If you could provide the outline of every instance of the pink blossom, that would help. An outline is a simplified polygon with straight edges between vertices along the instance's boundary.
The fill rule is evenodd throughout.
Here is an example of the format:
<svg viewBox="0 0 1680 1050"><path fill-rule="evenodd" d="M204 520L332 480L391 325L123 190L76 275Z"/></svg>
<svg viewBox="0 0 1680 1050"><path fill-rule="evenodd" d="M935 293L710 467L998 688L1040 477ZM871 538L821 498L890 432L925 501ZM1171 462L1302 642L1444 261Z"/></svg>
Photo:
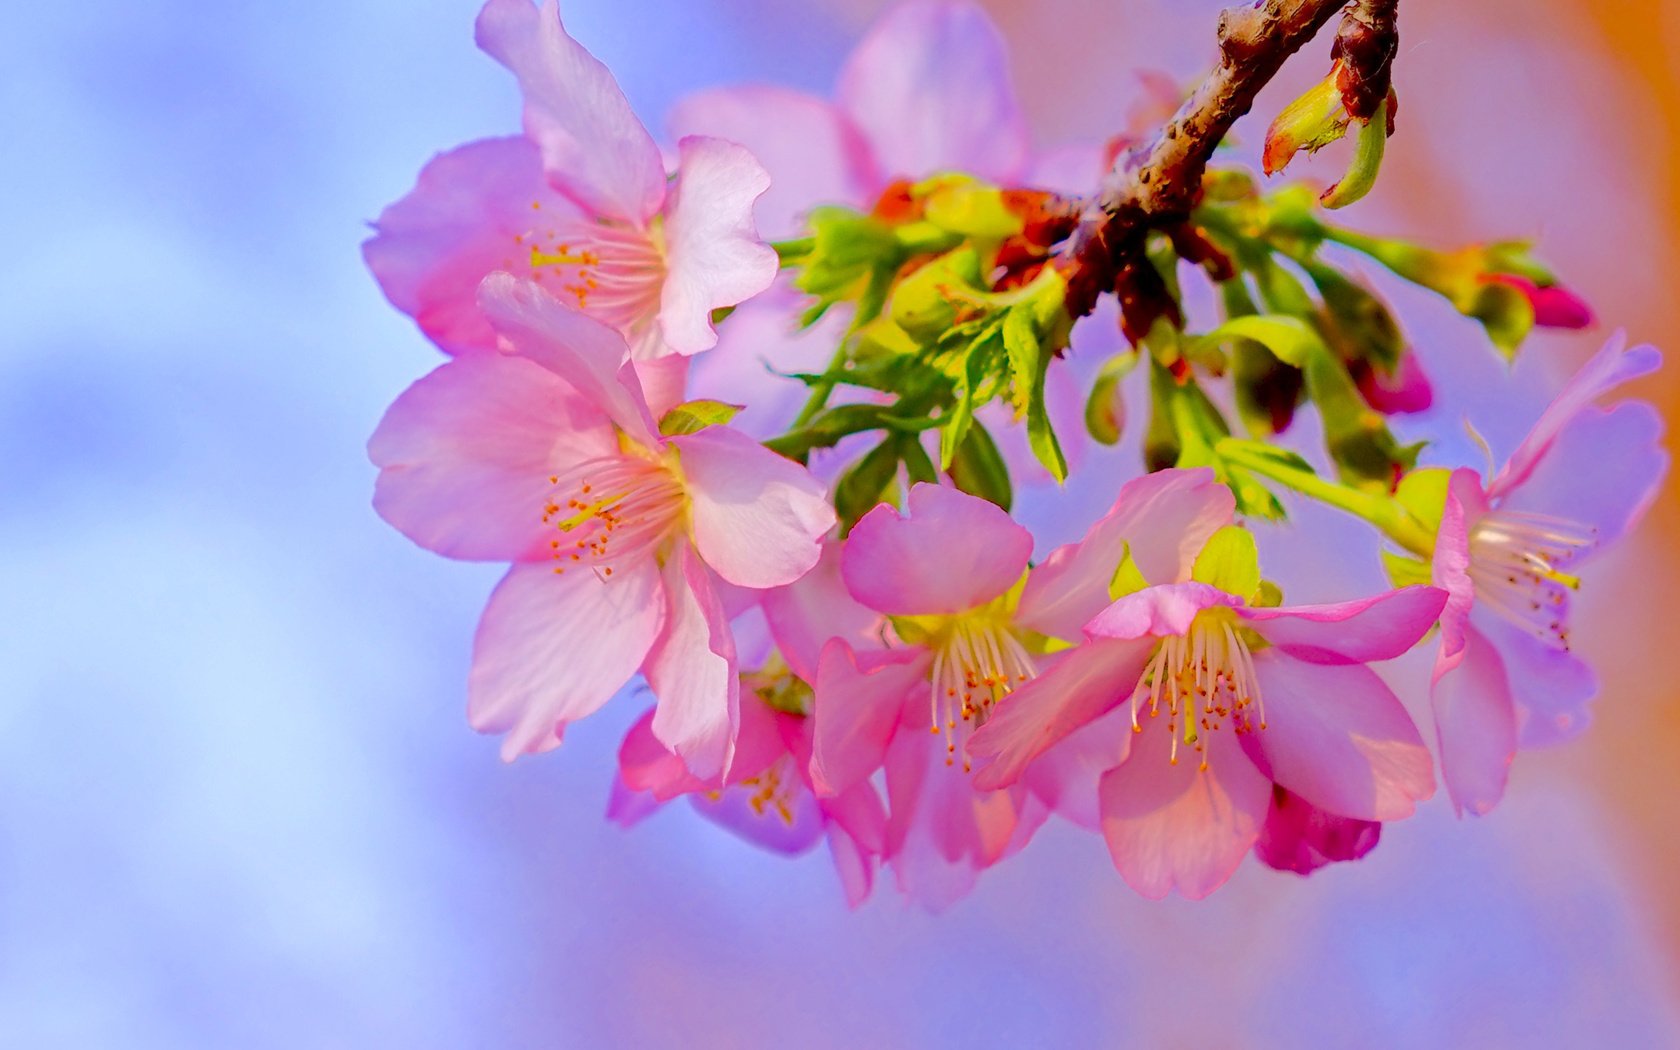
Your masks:
<svg viewBox="0 0 1680 1050"><path fill-rule="evenodd" d="M870 894L883 840L886 813L876 790L865 782L835 796L819 797L813 792L808 770L811 756L811 719L772 707L759 692L783 688L792 678L772 671L746 676L735 760L722 780L702 781L655 737L652 726L656 712L650 711L630 730L620 750L620 768L608 816L627 827L674 798L686 796L699 814L765 849L792 855L804 853L826 838L850 904L857 906Z"/></svg>
<svg viewBox="0 0 1680 1050"><path fill-rule="evenodd" d="M1022 687L969 742L969 754L985 763L974 778L979 787L1004 787L1026 776L1049 750L1083 728L1124 710L1132 732L1106 735L1114 743L1097 791L1101 828L1121 876L1140 893L1157 899L1175 888L1186 897L1201 898L1222 884L1266 829L1277 785L1328 815L1359 821L1385 821L1407 816L1435 787L1428 753L1400 702L1365 664L1402 654L1431 627L1446 598L1436 587L1411 587L1362 601L1290 608L1256 607L1250 602L1261 586L1251 538L1235 527L1220 528L1196 555L1165 549L1151 527L1128 535L1130 557L1114 583L1124 593L1084 625L1084 642ZM1158 512L1165 513L1175 496L1167 493ZM1304 833L1282 825L1275 836Z"/></svg>
<svg viewBox="0 0 1680 1050"><path fill-rule="evenodd" d="M514 562L491 598L476 636L469 688L469 719L479 731L505 732L504 758L556 747L566 724L596 710L639 670L659 699L651 731L703 778L728 770L738 721L738 668L724 600L730 588L767 588L795 581L819 560L821 538L835 523L823 489L804 469L724 426L667 438L656 427L621 335L568 306L530 281L496 273L484 280L478 306L503 341L502 351L462 355L420 380L394 403L369 443L370 456L380 470L374 503L380 514L420 545L450 557Z"/></svg>
<svg viewBox="0 0 1680 1050"><path fill-rule="evenodd" d="M554 0L537 9L527 0L488 0L477 21L478 45L517 76L524 96L524 136L477 141L440 155L425 167L414 190L384 211L364 247L365 258L390 300L447 352L494 348L496 335L474 300L482 277L498 269L528 277L625 336L637 361L697 353L716 344L711 311L739 303L768 288L778 270L775 253L757 239L752 206L769 186L769 176L745 148L719 139L688 135L678 142L676 174L668 181L660 148L635 116L608 70L565 32Z"/></svg>
<svg viewBox="0 0 1680 1050"><path fill-rule="evenodd" d="M1579 329L1591 326L1596 321L1591 307L1580 295L1559 284L1541 285L1530 279L1512 274L1490 274L1483 279L1506 285L1519 291L1528 301L1533 311L1535 324L1540 327Z"/></svg>
<svg viewBox="0 0 1680 1050"><path fill-rule="evenodd" d="M1591 556L1633 528L1654 498L1669 461L1658 445L1663 427L1656 410L1643 402L1622 402L1606 409L1594 403L1622 383L1657 369L1661 355L1650 345L1628 349L1618 333L1569 381L1491 484L1467 468L1451 472L1434 552L1433 577L1451 596L1442 619L1442 643L1435 670L1432 698L1444 779L1456 808L1482 814L1500 800L1519 742L1536 745L1564 739L1583 728L1598 684L1593 670L1570 651L1568 612L1579 579L1574 573Z"/></svg>
<svg viewBox="0 0 1680 1050"><path fill-rule="evenodd" d="M884 769L890 807L885 849L902 889L932 908L947 904L969 890L977 872L1016 851L1086 772L1096 782L1077 741L1069 744L1060 763L1048 763L1042 781L995 790L978 786L969 774L966 745L969 734L1010 703L1011 693L1039 672L1046 641L1071 623L1074 630L1107 603L1106 586L1125 551L1115 535L1150 519L1165 532L1207 535L1200 523L1229 510L1229 492L1214 484L1209 471L1177 471L1136 482L1081 545L1060 549L1028 578L1031 536L996 506L953 489L922 483L911 488L905 515L888 506L876 507L857 524L846 543L840 566L846 587L859 603L889 619L894 633L890 648L862 646L855 638L831 640L821 654L813 704L815 739L812 773L819 792L842 792ZM1070 815L1077 819L1079 803L1067 797ZM1179 492L1183 498L1173 502L1163 492Z"/></svg>
<svg viewBox="0 0 1680 1050"><path fill-rule="evenodd" d="M1386 374L1366 361L1355 362L1352 371L1361 395L1372 408L1384 414L1408 414L1426 411L1433 404L1433 388L1414 351L1408 348L1401 354L1392 374Z"/></svg>
<svg viewBox="0 0 1680 1050"><path fill-rule="evenodd" d="M1330 863L1360 859L1377 845L1382 827L1380 822L1339 817L1320 810L1299 796L1274 784L1271 806L1254 847L1255 856L1271 868L1306 875Z"/></svg>

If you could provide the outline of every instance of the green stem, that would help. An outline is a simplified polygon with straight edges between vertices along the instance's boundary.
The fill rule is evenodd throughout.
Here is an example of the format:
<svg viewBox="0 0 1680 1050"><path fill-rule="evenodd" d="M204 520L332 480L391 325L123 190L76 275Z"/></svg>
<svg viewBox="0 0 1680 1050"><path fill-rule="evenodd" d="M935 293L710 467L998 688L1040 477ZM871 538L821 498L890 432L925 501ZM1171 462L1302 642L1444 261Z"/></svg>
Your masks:
<svg viewBox="0 0 1680 1050"><path fill-rule="evenodd" d="M788 268L797 265L815 249L815 237L802 237L783 241L771 242L769 246L777 253L781 268Z"/></svg>
<svg viewBox="0 0 1680 1050"><path fill-rule="evenodd" d="M1216 446L1219 456L1226 461L1283 485L1301 494L1371 523L1400 546L1426 560L1433 556L1434 536L1398 503L1392 499L1324 479L1309 469L1293 465L1284 458L1259 448L1252 442L1227 438Z"/></svg>

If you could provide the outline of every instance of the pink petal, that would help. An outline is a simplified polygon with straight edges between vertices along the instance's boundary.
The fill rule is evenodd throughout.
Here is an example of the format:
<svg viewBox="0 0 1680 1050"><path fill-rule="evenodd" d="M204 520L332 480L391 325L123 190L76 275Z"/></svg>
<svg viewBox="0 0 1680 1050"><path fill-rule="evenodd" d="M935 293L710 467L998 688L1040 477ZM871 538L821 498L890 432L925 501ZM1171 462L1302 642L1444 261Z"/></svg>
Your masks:
<svg viewBox="0 0 1680 1050"><path fill-rule="evenodd" d="M1266 727L1244 737L1246 746L1263 756L1263 768L1274 781L1328 813L1364 820L1388 821L1411 815L1417 802L1433 795L1435 785L1430 755L1405 708L1377 675L1362 665L1331 665L1303 662L1275 649L1259 653L1254 660Z"/></svg>
<svg viewBox="0 0 1680 1050"><path fill-rule="evenodd" d="M823 837L825 828L822 814L815 797L801 786L788 791L779 809L774 799L756 804L757 790L753 784L726 789L714 798L703 794L691 796L691 804L706 819L763 848L787 855L796 855L811 849Z"/></svg>
<svg viewBox="0 0 1680 1050"><path fill-rule="evenodd" d="M866 514L851 531L842 558L842 575L853 596L872 609L891 615L953 614L975 608L1003 595L1025 572L1032 547L1032 535L994 504L948 487L918 482L909 492L907 517L885 503Z"/></svg>
<svg viewBox="0 0 1680 1050"><path fill-rule="evenodd" d="M620 746L619 755L620 780L626 789L661 803L684 794L707 790L711 785L692 774L682 760L655 737L652 728L655 711L651 708L631 728Z"/></svg>
<svg viewBox="0 0 1680 1050"><path fill-rule="evenodd" d="M1562 430L1588 406L1619 385L1654 371L1661 365L1661 355L1654 347L1643 345L1624 350L1626 343L1623 333L1617 332L1572 378L1540 417L1531 431L1489 487L1489 496L1496 499L1520 486L1535 468Z"/></svg>
<svg viewBox="0 0 1680 1050"><path fill-rule="evenodd" d="M664 804L655 799L652 795L633 791L619 778L614 778L605 815L608 821L624 828L631 828L662 808Z"/></svg>
<svg viewBox="0 0 1680 1050"><path fill-rule="evenodd" d="M529 248L521 239L531 232L534 215L570 215L576 206L547 187L536 147L523 137L477 141L434 157L422 170L414 189L384 210L374 225L375 235L363 244L363 257L393 305L416 320L422 331L448 353L496 348L496 335L477 307L477 288L484 277L495 270L521 270L529 265Z"/></svg>
<svg viewBox="0 0 1680 1050"><path fill-rule="evenodd" d="M1498 491L1498 508L1565 519L1596 530L1596 550L1601 550L1633 528L1655 499L1668 468L1669 457L1660 445L1664 429L1662 416L1650 404L1629 401L1605 410L1588 406L1560 429L1549 447L1534 462L1521 482Z"/></svg>
<svg viewBox="0 0 1680 1050"><path fill-rule="evenodd" d="M725 776L735 755L735 732L740 721L739 682L734 643L729 624L706 571L686 545L679 545L664 567L664 589L668 608L663 629L642 670L657 700L652 729L656 738L678 754L695 776L705 780Z"/></svg>
<svg viewBox="0 0 1680 1050"><path fill-rule="evenodd" d="M1086 625L1085 632L1090 639L1149 639L1187 633L1197 613L1207 608L1239 606L1239 599L1207 584L1188 582L1155 586L1121 597L1103 610Z"/></svg>
<svg viewBox="0 0 1680 1050"><path fill-rule="evenodd" d="M1378 844L1382 827L1380 823L1336 816L1317 809L1300 797L1280 787L1274 789L1273 802L1255 849L1257 858L1272 868L1306 875L1328 863L1360 859Z"/></svg>
<svg viewBox="0 0 1680 1050"><path fill-rule="evenodd" d="M696 547L704 561L727 581L744 587L765 588L791 583L811 569L821 555L821 539L836 523L823 486L801 465L776 454L739 432L720 426L670 439L678 449L691 505L691 527Z"/></svg>
<svg viewBox="0 0 1680 1050"><path fill-rule="evenodd" d="M1242 608L1237 614L1273 645L1299 659L1322 664L1354 664L1394 658L1406 652L1426 634L1440 616L1449 595L1439 587L1417 585L1363 599L1333 604L1276 608Z"/></svg>
<svg viewBox="0 0 1680 1050"><path fill-rule="evenodd" d="M687 389L691 359L677 355L667 355L656 357L635 359L632 365L648 405L650 418L657 420L670 410L688 399Z"/></svg>
<svg viewBox="0 0 1680 1050"><path fill-rule="evenodd" d="M1442 776L1456 810L1483 816L1502 798L1517 745L1516 718L1506 673L1496 649L1473 627L1466 625L1461 649L1451 658L1445 644L1436 666L1430 699L1437 731Z"/></svg>
<svg viewBox="0 0 1680 1050"><path fill-rule="evenodd" d="M659 444L653 420L629 357L629 349L617 331L565 305L536 284L505 273L495 273L484 279L478 295L481 309L516 353L548 369L574 387L633 440L651 449Z"/></svg>
<svg viewBox="0 0 1680 1050"><path fill-rule="evenodd" d="M769 175L744 147L719 139L691 136L679 142L680 167L666 214L667 271L662 291L659 321L666 343L676 354L691 355L713 347L719 340L710 320L713 310L737 305L767 289L776 278L779 265L776 252L759 239L753 221L753 203L770 186Z"/></svg>
<svg viewBox="0 0 1680 1050"><path fill-rule="evenodd" d="M556 573L544 563L514 565L492 594L477 631L468 686L468 721L479 732L507 734L501 751L504 760L557 747L564 726L597 710L631 678L659 635L665 616L658 569L651 563L628 563L607 583L587 572Z"/></svg>
<svg viewBox="0 0 1680 1050"><path fill-rule="evenodd" d="M976 790L971 777L957 764L947 765L945 747L929 734L905 732L895 737L886 760L886 779L890 806L885 841L886 860L893 868L901 892L931 911L940 911L971 891L979 872L1021 848L1048 815L1047 810L1019 789L990 792Z"/></svg>
<svg viewBox="0 0 1680 1050"><path fill-rule="evenodd" d="M1022 779L1030 793L1052 811L1090 832L1100 830L1099 786L1102 775L1122 762L1130 753L1133 731L1129 707L1122 705L1086 724L1046 750L1027 767Z"/></svg>
<svg viewBox="0 0 1680 1050"><path fill-rule="evenodd" d="M1476 521L1488 511L1479 476L1472 470L1460 467L1451 474L1441 522L1437 534L1432 562L1433 583L1447 591L1448 597L1441 613L1442 643L1441 658L1456 662L1464 646L1464 635L1475 600L1474 585L1469 575L1469 531Z"/></svg>
<svg viewBox="0 0 1680 1050"><path fill-rule="evenodd" d="M759 228L774 237L794 237L803 230L805 216L815 204L865 205L879 192L883 180L875 174L867 144L845 116L827 101L780 86L751 85L700 91L677 102L667 120L673 136L707 135L739 143L761 162L771 177L771 188L758 200L755 210Z"/></svg>
<svg viewBox="0 0 1680 1050"><path fill-rule="evenodd" d="M965 172L998 182L1010 182L1022 170L1028 154L1028 132L1010 78L1005 42L983 10L967 3L906 3L882 17L849 58L839 78L839 103L873 145L878 169L889 178L919 178L945 171Z"/></svg>
<svg viewBox="0 0 1680 1050"><path fill-rule="evenodd" d="M1170 737L1159 718L1146 721L1127 761L1104 775L1099 788L1103 835L1122 878L1137 892L1151 899L1161 899L1174 889L1188 899L1201 899L1225 883L1257 838L1271 801L1271 782L1258 770L1228 732L1208 733L1207 770L1200 770L1198 753L1182 746L1176 765L1169 762Z"/></svg>
<svg viewBox="0 0 1680 1050"><path fill-rule="evenodd" d="M476 38L480 47L516 75L524 98L524 122L527 135L540 147L545 168L555 185L598 215L644 225L659 209L667 191L663 161L658 147L629 106L609 70L565 32L554 0L545 3L540 12L527 0L488 0L477 19Z"/></svg>
<svg viewBox="0 0 1680 1050"><path fill-rule="evenodd" d="M855 909L865 901L873 890L875 871L875 857L863 849L858 842L841 828L831 824L828 828L828 840L833 861L841 879L848 906Z"/></svg>
<svg viewBox="0 0 1680 1050"><path fill-rule="evenodd" d="M1138 683L1155 642L1153 638L1123 641L1095 640L1065 653L1049 669L1011 693L968 742L968 754L983 763L974 774L977 788L994 789L1015 783L1033 760L1064 738L1126 701ZM1125 750L1112 757L1111 766L1125 758Z"/></svg>
<svg viewBox="0 0 1680 1050"><path fill-rule="evenodd" d="M577 462L613 453L617 447L609 422L568 385L534 363L500 355L473 352L444 365L415 383L393 403L368 443L369 458L380 470L373 502L380 515L420 545L447 556L472 560L521 560L545 555L552 530L542 522L551 476Z"/></svg>
<svg viewBox="0 0 1680 1050"><path fill-rule="evenodd" d="M1171 469L1140 477L1122 486L1112 508L1079 542L1055 549L1031 574L1021 599L1019 621L1033 629L1068 640L1078 640L1082 626L1109 604L1109 584L1127 551L1147 581L1158 584L1185 581L1197 554L1216 530L1231 523L1235 502L1228 488L1216 481L1210 468L1189 470Z"/></svg>
<svg viewBox="0 0 1680 1050"><path fill-rule="evenodd" d="M902 711L913 690L927 688L929 657L924 650L899 650L858 654L842 640L835 639L824 646L814 687L812 707L813 754L810 771L818 795L836 795L860 783L882 766L887 748L899 728Z"/></svg>
<svg viewBox="0 0 1680 1050"><path fill-rule="evenodd" d="M794 582L765 592L761 603L773 639L794 674L808 682L816 681L820 653L831 638L842 638L854 649L879 646L883 617L854 600L844 586L840 570L841 547L837 541L824 542L821 556L815 568Z"/></svg>
<svg viewBox="0 0 1680 1050"><path fill-rule="evenodd" d="M1555 649L1525 630L1503 619L1498 614L1478 608L1471 617L1476 629L1498 653L1518 714L1520 743L1525 747L1544 747L1571 739L1587 727L1591 719L1589 705L1599 691L1599 681L1591 666L1570 651Z"/></svg>

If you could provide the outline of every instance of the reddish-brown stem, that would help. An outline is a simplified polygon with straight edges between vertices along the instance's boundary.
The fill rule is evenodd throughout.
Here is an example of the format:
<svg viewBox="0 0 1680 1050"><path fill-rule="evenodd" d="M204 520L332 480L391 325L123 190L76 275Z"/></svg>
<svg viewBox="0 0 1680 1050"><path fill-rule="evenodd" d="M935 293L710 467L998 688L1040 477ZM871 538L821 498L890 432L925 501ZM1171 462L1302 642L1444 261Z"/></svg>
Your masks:
<svg viewBox="0 0 1680 1050"><path fill-rule="evenodd" d="M1394 52L1394 0L1264 0L1254 5L1229 8L1221 14L1218 31L1220 63L1156 136L1121 154L1096 197L1068 204L1079 216L1056 262L1068 280L1068 310L1075 318L1089 313L1102 293L1118 290L1136 300L1135 281L1120 281L1130 287L1117 290L1116 282L1146 265L1145 246L1150 230L1175 228L1186 222L1197 200L1208 161L1235 121L1249 111L1257 94L1291 55L1307 43L1338 11L1348 8L1337 44L1338 56L1361 67L1353 88L1359 97L1382 88L1376 99L1386 97L1389 65ZM1149 309L1127 328L1148 327ZM1158 305L1155 314L1169 312Z"/></svg>

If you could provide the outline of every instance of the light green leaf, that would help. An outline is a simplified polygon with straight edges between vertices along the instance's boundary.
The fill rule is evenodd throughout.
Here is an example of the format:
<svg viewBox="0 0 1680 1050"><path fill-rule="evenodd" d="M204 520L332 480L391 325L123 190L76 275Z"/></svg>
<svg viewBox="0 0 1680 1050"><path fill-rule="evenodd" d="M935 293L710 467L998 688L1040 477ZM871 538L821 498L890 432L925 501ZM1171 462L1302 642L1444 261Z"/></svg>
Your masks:
<svg viewBox="0 0 1680 1050"><path fill-rule="evenodd" d="M665 413L658 422L659 432L667 437L695 433L710 427L729 423L745 406L707 399L696 399L679 404Z"/></svg>

